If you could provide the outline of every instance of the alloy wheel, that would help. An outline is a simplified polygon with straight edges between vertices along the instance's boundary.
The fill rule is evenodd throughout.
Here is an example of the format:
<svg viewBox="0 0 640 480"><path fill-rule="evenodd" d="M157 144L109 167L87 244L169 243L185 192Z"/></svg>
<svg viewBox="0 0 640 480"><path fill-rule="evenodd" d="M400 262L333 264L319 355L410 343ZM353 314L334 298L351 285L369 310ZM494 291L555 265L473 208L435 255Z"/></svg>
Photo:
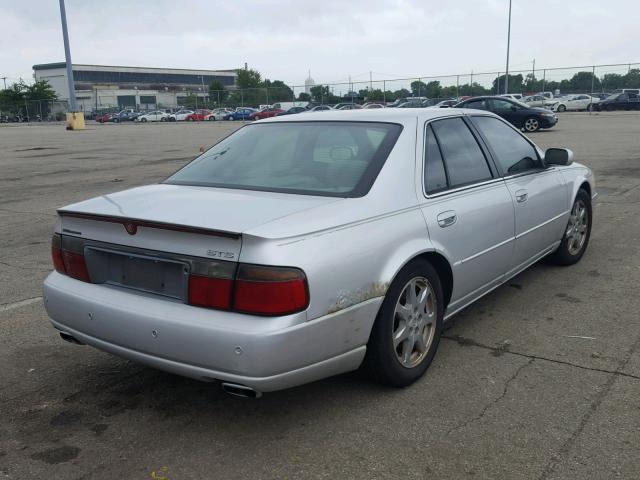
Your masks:
<svg viewBox="0 0 640 480"><path fill-rule="evenodd" d="M539 123L537 119L533 118L528 118L530 119L527 119L524 126L526 131L531 132L537 131L539 127Z"/></svg>
<svg viewBox="0 0 640 480"><path fill-rule="evenodd" d="M392 331L394 351L399 362L404 368L413 368L420 364L426 356L435 336L437 315L437 299L433 288L427 279L423 277L415 277L406 284L397 301L394 313L394 323Z"/></svg>
<svg viewBox="0 0 640 480"><path fill-rule="evenodd" d="M574 204L569 220L566 232L568 252L572 255L577 255L581 250L584 245L587 236L588 226L588 218L587 207L583 201L583 200L578 199Z"/></svg>

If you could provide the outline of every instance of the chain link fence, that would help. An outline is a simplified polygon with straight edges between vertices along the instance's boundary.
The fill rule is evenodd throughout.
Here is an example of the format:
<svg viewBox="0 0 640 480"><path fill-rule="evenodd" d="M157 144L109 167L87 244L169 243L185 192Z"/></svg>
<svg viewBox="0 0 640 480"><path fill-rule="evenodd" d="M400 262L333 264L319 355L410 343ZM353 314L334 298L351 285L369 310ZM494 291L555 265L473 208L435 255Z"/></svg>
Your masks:
<svg viewBox="0 0 640 480"><path fill-rule="evenodd" d="M372 102L386 104L413 97L427 98L432 105L441 100L461 98L480 95L496 95L505 93L529 95L541 92L551 92L555 94L599 94L614 93L625 88L640 89L640 63L628 63L554 68L537 68L532 64L530 69L510 70L506 86L504 71L459 73L454 75L375 79L372 71L367 80L299 85L269 86L246 89L212 90L204 92L200 89L184 89L173 104L119 105L100 101L99 90L95 91L95 103L79 101L80 109L89 120L99 113L117 112L127 107L140 111L151 110L173 110L180 107L211 109L221 107L259 107L278 103L288 105L292 102L309 102L317 105ZM69 106L66 101L35 100L0 106L0 122L13 121L63 121Z"/></svg>

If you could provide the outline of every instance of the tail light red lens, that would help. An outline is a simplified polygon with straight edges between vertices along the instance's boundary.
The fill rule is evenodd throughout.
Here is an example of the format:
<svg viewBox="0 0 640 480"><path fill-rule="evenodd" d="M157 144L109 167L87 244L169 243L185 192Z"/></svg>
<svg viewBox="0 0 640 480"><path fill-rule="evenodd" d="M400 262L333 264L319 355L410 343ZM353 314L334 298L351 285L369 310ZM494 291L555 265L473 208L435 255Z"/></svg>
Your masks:
<svg viewBox="0 0 640 480"><path fill-rule="evenodd" d="M86 265L84 255L66 251L62 251L62 257L67 276L68 275L73 278L86 282L90 282L88 271Z"/></svg>
<svg viewBox="0 0 640 480"><path fill-rule="evenodd" d="M309 300L306 278L301 270L293 268L258 266L240 264L236 278L233 309L237 311L246 313L264 315L281 315L294 313L303 310L307 307Z"/></svg>
<svg viewBox="0 0 640 480"><path fill-rule="evenodd" d="M52 238L52 259L55 270L60 273L64 274L76 279L86 282L90 282L90 280L84 256L80 253L64 250L62 243L62 237L58 234L54 234Z"/></svg>
<svg viewBox="0 0 640 480"><path fill-rule="evenodd" d="M208 308L223 309L230 309L231 305L231 296L233 284L233 279L215 278L197 275L191 275L189 278L189 293L188 298L189 304Z"/></svg>
<svg viewBox="0 0 640 480"><path fill-rule="evenodd" d="M66 274L66 272L62 256L61 243L61 239L59 235L53 235L51 248L53 265L55 270L59 273Z"/></svg>

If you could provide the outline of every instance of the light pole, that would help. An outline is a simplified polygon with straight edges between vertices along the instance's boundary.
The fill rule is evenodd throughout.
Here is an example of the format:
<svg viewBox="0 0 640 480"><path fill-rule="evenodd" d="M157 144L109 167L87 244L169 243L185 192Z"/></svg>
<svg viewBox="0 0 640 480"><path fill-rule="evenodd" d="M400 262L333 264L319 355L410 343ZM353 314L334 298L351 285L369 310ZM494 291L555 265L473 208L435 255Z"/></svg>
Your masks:
<svg viewBox="0 0 640 480"><path fill-rule="evenodd" d="M71 59L68 35L65 5L63 0L59 0L60 11L64 45L66 62L67 77L69 93L69 98L70 110L72 113L77 111L74 83Z"/></svg>
<svg viewBox="0 0 640 480"><path fill-rule="evenodd" d="M511 19L511 14L512 0L509 0L508 28L507 48L506 61L505 86L504 93L507 94L508 92L508 86L509 64L509 59L510 41Z"/></svg>

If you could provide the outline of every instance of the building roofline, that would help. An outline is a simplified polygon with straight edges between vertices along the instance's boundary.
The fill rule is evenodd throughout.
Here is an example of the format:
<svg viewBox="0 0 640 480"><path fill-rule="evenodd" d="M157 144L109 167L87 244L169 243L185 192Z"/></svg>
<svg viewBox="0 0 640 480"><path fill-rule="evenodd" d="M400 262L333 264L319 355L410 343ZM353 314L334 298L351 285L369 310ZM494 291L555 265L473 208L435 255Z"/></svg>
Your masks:
<svg viewBox="0 0 640 480"><path fill-rule="evenodd" d="M130 66L105 65L85 64L74 64L71 65L73 69L80 67L94 67L109 69L109 68L116 69L126 69L149 70L155 71L160 70L162 71L191 72L227 73L234 73L240 68L228 69L215 69L217 70L201 69L174 68L166 67L152 67ZM66 62L53 62L55 63L36 64L32 66L33 70L45 70L61 68L66 68Z"/></svg>

